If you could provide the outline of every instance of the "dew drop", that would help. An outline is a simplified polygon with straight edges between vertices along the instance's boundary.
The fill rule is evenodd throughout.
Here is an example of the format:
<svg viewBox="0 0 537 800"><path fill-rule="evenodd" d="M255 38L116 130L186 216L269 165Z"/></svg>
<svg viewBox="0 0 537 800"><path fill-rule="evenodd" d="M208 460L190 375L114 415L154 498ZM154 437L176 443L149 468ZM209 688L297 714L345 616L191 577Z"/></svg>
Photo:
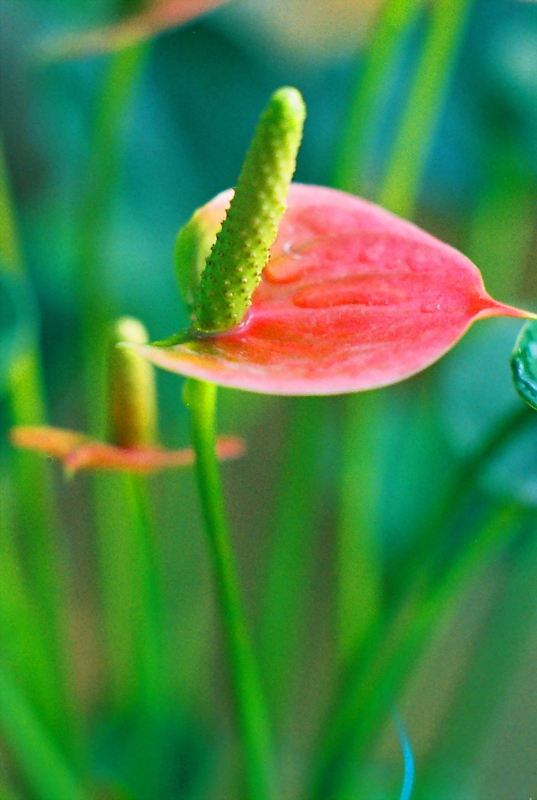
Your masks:
<svg viewBox="0 0 537 800"><path fill-rule="evenodd" d="M302 257L302 255L294 249L292 244L289 242L287 242L282 245L282 252L287 255L296 260L300 260Z"/></svg>
<svg viewBox="0 0 537 800"><path fill-rule="evenodd" d="M421 313L434 313L442 310L441 302L433 301L431 302L421 304L420 309Z"/></svg>
<svg viewBox="0 0 537 800"><path fill-rule="evenodd" d="M287 242L281 246L281 251L269 261L264 270L264 277L270 282L280 284L290 283L299 279L304 273L304 268L302 264L302 254L293 249L292 243Z"/></svg>

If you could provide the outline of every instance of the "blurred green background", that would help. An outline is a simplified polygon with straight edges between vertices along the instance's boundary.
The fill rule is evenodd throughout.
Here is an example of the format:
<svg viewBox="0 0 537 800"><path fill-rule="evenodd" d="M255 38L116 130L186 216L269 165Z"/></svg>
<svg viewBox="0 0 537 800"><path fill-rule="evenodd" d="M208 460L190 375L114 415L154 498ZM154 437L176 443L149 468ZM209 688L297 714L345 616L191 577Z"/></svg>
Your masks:
<svg viewBox="0 0 537 800"><path fill-rule="evenodd" d="M50 423L84 431L95 422L85 395L81 363L83 302L77 270L82 238L92 224L103 289L103 317L126 313L143 319L153 339L167 337L186 323L171 268L174 237L195 209L234 183L259 113L274 89L286 84L298 86L308 106L308 117L295 180L308 183L330 184L355 83L362 73L379 0L236 0L181 28L168 31L147 46L116 129L117 141L107 142L118 157L92 197L96 119L111 57L104 55L54 63L39 57L38 45L45 37L110 20L134 8L134 3L104 0L2 0L0 36L1 130L28 279L3 278L0 315L1 463L7 468L13 456L5 439L10 420L5 392L8 367L35 334L42 347ZM534 421L483 469L469 503L451 523L452 542L470 534L476 513L499 499L511 498L525 513L526 527L499 556L491 559L439 630L399 703L415 750L418 774L416 796L424 800L526 800L537 795L537 602L537 425ZM474 0L426 162L414 218L422 227L463 251L479 265L489 292L501 300L537 308L537 3L520 0ZM247 439L247 457L225 467L226 488L245 592L256 629L263 628L262 590L270 565L270 537L285 515L285 487L290 481L286 451L292 425L309 414L323 425L313 478L310 545L311 568L295 635L298 653L289 655L293 678L277 715L281 755L293 783L309 748L333 679L335 535L344 398L304 401L221 390L220 429ZM448 479L498 422L522 403L512 388L508 360L520 325L516 321L492 320L478 324L446 358L422 375L381 392L373 444L377 460L374 514L382 569L387 575ZM219 635L214 617L210 574L192 474L178 471L154 479L173 684L182 709L180 723L174 720L173 768L177 797L201 797L207 786L225 786L234 765ZM54 478L62 525L58 536L67 578L79 697L96 718L96 760L104 775L112 774L123 756L113 748L121 733L102 710L104 667L90 479L82 474L67 486L55 466ZM373 109L376 124L360 179L360 193L376 200L416 68L425 29L421 16L400 44ZM392 798L401 763L397 741L389 723L360 779L364 798ZM179 447L189 441L180 377L158 374L162 442Z"/></svg>

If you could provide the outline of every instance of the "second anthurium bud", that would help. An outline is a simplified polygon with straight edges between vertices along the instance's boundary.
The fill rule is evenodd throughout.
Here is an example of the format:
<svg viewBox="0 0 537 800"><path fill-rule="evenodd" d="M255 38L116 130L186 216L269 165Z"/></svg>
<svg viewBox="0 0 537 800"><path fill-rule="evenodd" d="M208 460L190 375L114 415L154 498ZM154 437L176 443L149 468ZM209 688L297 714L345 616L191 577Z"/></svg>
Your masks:
<svg viewBox="0 0 537 800"><path fill-rule="evenodd" d="M108 394L108 428L105 440L94 439L79 431L47 426L16 426L10 430L10 442L16 447L33 450L58 459L63 463L66 474L71 476L79 470L108 470L146 474L164 469L191 466L196 457L192 448L168 449L158 443L158 416L154 368L149 362L137 353L136 348L147 344L148 336L144 326L135 318L123 317L114 322L108 332L107 374ZM244 452L244 442L236 437L222 437L217 440L216 449L218 457L223 459L236 458Z"/></svg>
<svg viewBox="0 0 537 800"><path fill-rule="evenodd" d="M107 370L109 415L109 441L118 447L131 448L155 445L158 439L157 424L157 407L154 368L132 348L116 347L120 341L136 344L146 344L148 340L147 332L142 323L132 317L121 317L111 326Z"/></svg>

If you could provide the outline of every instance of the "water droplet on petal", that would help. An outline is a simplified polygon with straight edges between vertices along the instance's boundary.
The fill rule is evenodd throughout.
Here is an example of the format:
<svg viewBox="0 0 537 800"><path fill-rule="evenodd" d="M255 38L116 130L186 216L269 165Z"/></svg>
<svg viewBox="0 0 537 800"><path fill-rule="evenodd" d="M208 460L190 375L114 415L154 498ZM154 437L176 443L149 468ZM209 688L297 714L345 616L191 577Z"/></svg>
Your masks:
<svg viewBox="0 0 537 800"><path fill-rule="evenodd" d="M262 276L271 283L289 283L297 280L304 274L304 268L301 263L302 254L296 250L293 249L290 243L286 243L281 248L277 255L271 258L265 268Z"/></svg>
<svg viewBox="0 0 537 800"><path fill-rule="evenodd" d="M440 302L433 301L431 302L421 304L420 309L421 313L433 313L442 310Z"/></svg>

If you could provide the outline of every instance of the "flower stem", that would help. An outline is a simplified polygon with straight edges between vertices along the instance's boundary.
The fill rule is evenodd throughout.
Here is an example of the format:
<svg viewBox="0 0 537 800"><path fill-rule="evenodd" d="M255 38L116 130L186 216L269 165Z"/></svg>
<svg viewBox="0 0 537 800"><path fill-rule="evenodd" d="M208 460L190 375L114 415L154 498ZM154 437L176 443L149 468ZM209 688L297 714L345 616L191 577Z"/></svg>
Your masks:
<svg viewBox="0 0 537 800"><path fill-rule="evenodd" d="M185 387L185 401L190 410L193 445L196 453L196 471L201 505L213 566L218 602L229 662L230 675L243 750L245 779L249 800L266 800L277 797L268 723L262 695L260 678L247 626L233 555L231 550L221 482L215 451L215 429L216 385L189 379Z"/></svg>
<svg viewBox="0 0 537 800"><path fill-rule="evenodd" d="M4 738L14 755L18 764L24 768L24 776L32 790L32 795L39 800L88 800L89 796L82 787L45 729L4 665L0 662L0 726Z"/></svg>
<svg viewBox="0 0 537 800"><path fill-rule="evenodd" d="M120 148L125 114L138 82L148 49L147 45L137 45L114 54L107 68L96 111L86 181L78 214L76 233L77 237L77 258L75 264L81 310L81 333L84 362L84 376L87 398L92 398L88 409L90 430L98 435L103 427L105 411L102 367L106 343L102 333L114 316L114 304L106 271L106 245L112 202L116 189L120 159Z"/></svg>
<svg viewBox="0 0 537 800"><path fill-rule="evenodd" d="M380 458L379 454L380 422L384 410L382 394L376 392L356 393L345 398L341 440L342 444L337 549L337 628L339 651L344 658L355 649L370 627L375 625L382 614L382 572L378 538L378 511L380 492Z"/></svg>
<svg viewBox="0 0 537 800"><path fill-rule="evenodd" d="M416 70L416 76L408 98L378 200L380 204L397 214L407 217L412 216L432 138L442 109L452 70L465 27L471 0L437 0L431 7L430 26Z"/></svg>
<svg viewBox="0 0 537 800"><path fill-rule="evenodd" d="M149 488L144 477L127 475L95 475L97 526L105 634L108 659L110 703L116 713L125 713L135 696L137 705L143 708L146 715L151 707L157 715L162 712L163 702L162 623L158 572L150 507Z"/></svg>
<svg viewBox="0 0 537 800"><path fill-rule="evenodd" d="M390 605L399 602L404 595L409 585L414 585L418 577L418 572L428 569L431 561L435 562L449 523L454 519L454 511L458 511L469 498L475 489L476 480L484 466L522 429L532 421L534 413L528 406L519 405L495 427L481 445L462 462L452 483L447 486L422 526L417 531L411 544L398 563L393 583L390 587Z"/></svg>
<svg viewBox="0 0 537 800"><path fill-rule="evenodd" d="M424 0L389 0L383 5L374 28L373 37L368 48L366 61L360 72L343 125L343 131L332 176L331 185L342 190L357 193L363 193L367 159L370 154L372 138L375 131L376 118L379 112L379 100L382 96L388 72L392 69L395 55L402 40L414 24Z"/></svg>
<svg viewBox="0 0 537 800"><path fill-rule="evenodd" d="M320 513L321 478L320 473L322 432L326 418L327 405L324 398L314 397L291 398L285 450L271 543L266 573L261 620L262 666L267 679L272 712L280 718L289 711L289 700L300 672L298 668L300 646L303 642L309 605L313 590L315 548L312 543Z"/></svg>
<svg viewBox="0 0 537 800"><path fill-rule="evenodd" d="M12 515L24 533L24 548L27 556L25 571L21 567L21 558L15 545L12 552L16 568L12 575L19 588L18 618L12 626L13 638L4 637L2 645L7 654L12 647L17 651L16 638L26 638L27 662L35 665L32 677L33 685L23 686L35 699L47 722L64 746L74 752L79 736L73 735L78 723L74 700L69 691L69 663L66 630L64 586L59 562L60 556L57 541L57 520L53 497L51 475L47 463L37 455L29 452L16 452L14 456L14 477L16 504ZM28 425L43 424L46 415L40 355L36 340L32 338L10 367L7 377L7 389L10 423L14 425ZM25 281L25 266L18 234L3 148L0 141L0 273ZM46 637L48 644L45 659L39 645ZM0 525L7 532L11 524L4 518ZM22 674L28 672L27 665L21 665Z"/></svg>
<svg viewBox="0 0 537 800"><path fill-rule="evenodd" d="M348 776L350 763L358 764L370 746L387 710L395 701L433 633L454 609L460 600L462 591L498 550L508 544L519 531L524 517L524 511L515 503L500 503L494 509L484 524L480 519L476 531L468 536L469 545L461 550L448 569L440 578L430 573L427 593L402 612L407 624L393 626L391 635L387 638L384 625L371 632L366 643L356 651L347 666L346 677L342 682L321 738L323 745L319 754L310 792L305 795L310 800L327 800L342 796L340 791Z"/></svg>
<svg viewBox="0 0 537 800"><path fill-rule="evenodd" d="M536 616L534 582L537 569L537 542L533 509L525 509L527 535L518 538L515 557L508 556L500 562L501 576L499 588L482 629L478 631L466 661L467 667L436 730L436 735L429 737L427 761L422 768L416 791L416 800L439 796L447 774L456 775L456 781L449 788L463 797L473 792L472 786L483 743L482 732L493 729L502 711L506 696L519 677L521 664L528 654L528 632L535 629Z"/></svg>

